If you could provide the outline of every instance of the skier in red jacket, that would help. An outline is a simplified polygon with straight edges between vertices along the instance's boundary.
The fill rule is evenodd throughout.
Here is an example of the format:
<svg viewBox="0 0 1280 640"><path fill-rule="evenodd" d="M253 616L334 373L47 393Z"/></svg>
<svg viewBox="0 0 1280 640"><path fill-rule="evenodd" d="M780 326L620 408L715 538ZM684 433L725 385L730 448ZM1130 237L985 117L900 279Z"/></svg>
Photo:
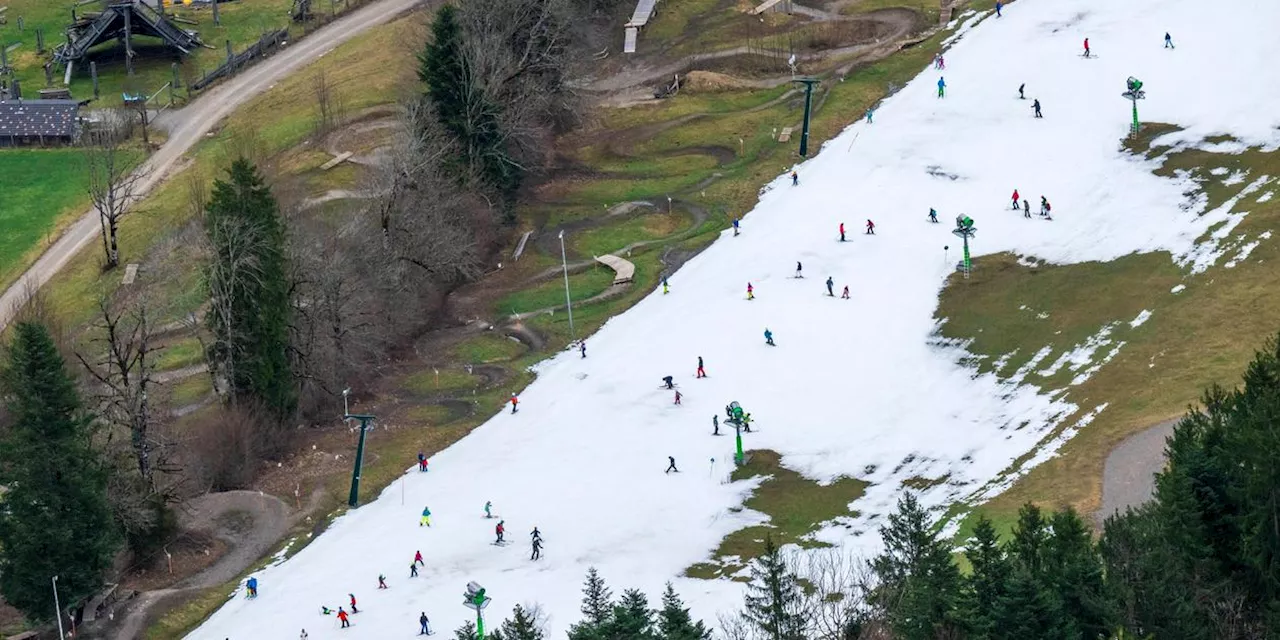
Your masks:
<svg viewBox="0 0 1280 640"><path fill-rule="evenodd" d="M337 616L341 623L341 628L347 628L350 626L347 613L341 606L338 611Z"/></svg>
<svg viewBox="0 0 1280 640"><path fill-rule="evenodd" d="M1019 199L1020 201L1020 195L1016 187L1012 195L1012 207L1015 211L1020 208Z"/></svg>
<svg viewBox="0 0 1280 640"><path fill-rule="evenodd" d="M512 409L512 414L516 413L518 409L518 400L517 396L513 393L510 398L510 402Z"/></svg>
<svg viewBox="0 0 1280 640"><path fill-rule="evenodd" d="M505 532L504 521L500 521L495 527L496 539L495 544L500 544L504 542L504 534Z"/></svg>
<svg viewBox="0 0 1280 640"><path fill-rule="evenodd" d="M845 232L845 228L844 223L839 223L839 231L840 241L842 242L846 241Z"/></svg>
<svg viewBox="0 0 1280 640"><path fill-rule="evenodd" d="M1083 57L1090 58L1091 52L1088 38L1085 38L1083 43L1084 49Z"/></svg>
<svg viewBox="0 0 1280 640"><path fill-rule="evenodd" d="M866 223L866 228L865 233L869 235L875 235L875 225L872 220L868 219Z"/></svg>

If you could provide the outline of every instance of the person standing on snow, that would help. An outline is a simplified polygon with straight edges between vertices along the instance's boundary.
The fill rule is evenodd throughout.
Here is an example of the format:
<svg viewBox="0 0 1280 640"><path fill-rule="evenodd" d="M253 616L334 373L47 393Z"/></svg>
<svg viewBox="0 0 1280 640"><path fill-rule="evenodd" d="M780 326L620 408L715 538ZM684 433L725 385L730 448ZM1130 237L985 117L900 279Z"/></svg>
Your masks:
<svg viewBox="0 0 1280 640"><path fill-rule="evenodd" d="M417 551L414 558L414 564L422 565L425 566L421 552Z"/></svg>
<svg viewBox="0 0 1280 640"><path fill-rule="evenodd" d="M257 592L258 582L256 577L250 577L246 583L246 587L248 592L247 597L251 599L257 597Z"/></svg>
<svg viewBox="0 0 1280 640"><path fill-rule="evenodd" d="M667 390L674 389L673 376L668 375L663 377L662 380Z"/></svg>
<svg viewBox="0 0 1280 640"><path fill-rule="evenodd" d="M543 540L539 537L533 539L532 543L532 547L531 560L534 561L538 560L541 556L541 551L543 544Z"/></svg>
<svg viewBox="0 0 1280 640"><path fill-rule="evenodd" d="M540 532L536 526L535 526L530 534L532 540L541 541L542 538Z"/></svg>
<svg viewBox="0 0 1280 640"><path fill-rule="evenodd" d="M792 182L792 186L798 186L798 173L794 170L791 175Z"/></svg>
<svg viewBox="0 0 1280 640"><path fill-rule="evenodd" d="M698 358L698 363L696 373L696 378L705 378L706 376L703 359L700 355Z"/></svg>
<svg viewBox="0 0 1280 640"><path fill-rule="evenodd" d="M411 563L410 568L410 578L418 576L417 564Z"/></svg>
<svg viewBox="0 0 1280 640"><path fill-rule="evenodd" d="M662 286L663 294L665 295L669 293L669 287L667 277L664 276L662 279Z"/></svg>
<svg viewBox="0 0 1280 640"><path fill-rule="evenodd" d="M580 344L579 348L582 358L585 359L586 357L586 345L584 339Z"/></svg>
<svg viewBox="0 0 1280 640"><path fill-rule="evenodd" d="M868 219L866 222L865 234L870 235L875 235L875 225L872 220Z"/></svg>
<svg viewBox="0 0 1280 640"><path fill-rule="evenodd" d="M995 10L997 14L997 18L1002 17L1001 11L1004 4L999 0L995 4Z"/></svg>
<svg viewBox="0 0 1280 640"><path fill-rule="evenodd" d="M425 613L426 612L421 612L419 620L420 626L420 630L419 635L431 635L429 628L429 620Z"/></svg>
<svg viewBox="0 0 1280 640"><path fill-rule="evenodd" d="M431 513L428 507L424 507L420 522L420 526L425 526L430 527L430 519Z"/></svg>
<svg viewBox="0 0 1280 640"><path fill-rule="evenodd" d="M679 471L677 467L673 456L669 456L669 465L663 473L677 472L678 474Z"/></svg>
<svg viewBox="0 0 1280 640"><path fill-rule="evenodd" d="M945 90L946 84L944 79L941 75L937 83L937 98L945 98Z"/></svg>
<svg viewBox="0 0 1280 640"><path fill-rule="evenodd" d="M738 218L735 218L732 223L733 229L733 233L734 237L738 236L739 234L740 222Z"/></svg>
<svg viewBox="0 0 1280 640"><path fill-rule="evenodd" d="M1047 220L1052 220L1051 213L1051 207L1050 203L1046 200L1044 200L1042 208L1042 216Z"/></svg>
<svg viewBox="0 0 1280 640"><path fill-rule="evenodd" d="M347 612L340 606L337 615L338 618L341 623L341 628L348 628L350 625Z"/></svg>
<svg viewBox="0 0 1280 640"><path fill-rule="evenodd" d="M1019 204L1020 196L1019 191L1015 188L1012 195L1012 209L1017 211L1020 207L1020 202Z"/></svg>
<svg viewBox="0 0 1280 640"><path fill-rule="evenodd" d="M753 285L749 282L747 286L747 300L754 300L754 295L753 291L754 291Z"/></svg>
<svg viewBox="0 0 1280 640"><path fill-rule="evenodd" d="M838 229L841 243L842 242L846 241L845 232L845 227L843 222L841 222Z"/></svg>
<svg viewBox="0 0 1280 640"><path fill-rule="evenodd" d="M713 435L719 435L719 426L718 415L713 414Z"/></svg>
<svg viewBox="0 0 1280 640"><path fill-rule="evenodd" d="M866 111L865 116L866 114L866 119L868 124L873 124L873 117L875 109L873 107L869 107Z"/></svg>
<svg viewBox="0 0 1280 640"><path fill-rule="evenodd" d="M484 506L485 518L492 518L493 516L491 513L492 504L491 501L486 501Z"/></svg>
<svg viewBox="0 0 1280 640"><path fill-rule="evenodd" d="M1029 207L1029 200L1023 199L1023 204L1024 218L1031 218Z"/></svg>
<svg viewBox="0 0 1280 640"><path fill-rule="evenodd" d="M1172 42L1170 33L1166 32L1164 36L1164 48L1168 48L1172 49L1175 48Z"/></svg>
<svg viewBox="0 0 1280 640"><path fill-rule="evenodd" d="M1038 98L1033 101L1032 109L1033 108L1035 118L1042 118L1041 107Z"/></svg>
<svg viewBox="0 0 1280 640"><path fill-rule="evenodd" d="M505 521L501 520L495 527L495 531L496 537L495 544L504 544L505 525L504 527Z"/></svg>
<svg viewBox="0 0 1280 640"><path fill-rule="evenodd" d="M1083 57L1088 58L1091 56L1091 51L1088 38L1085 38L1083 43L1084 49Z"/></svg>
<svg viewBox="0 0 1280 640"><path fill-rule="evenodd" d="M776 346L773 339L773 334L767 327L764 331L764 337L767 345L772 346Z"/></svg>
<svg viewBox="0 0 1280 640"><path fill-rule="evenodd" d="M796 266L796 273L795 278L799 279L803 279L802 270L802 265L800 261L797 261Z"/></svg>
<svg viewBox="0 0 1280 640"><path fill-rule="evenodd" d="M826 282L826 286L828 290L829 297L834 297L833 289L834 283L833 278L829 276Z"/></svg>
<svg viewBox="0 0 1280 640"><path fill-rule="evenodd" d="M674 397L674 405L680 405L681 403L682 395L680 391L676 389Z"/></svg>
<svg viewBox="0 0 1280 640"><path fill-rule="evenodd" d="M389 589L385 582L385 575L379 573L378 580L378 589Z"/></svg>
<svg viewBox="0 0 1280 640"><path fill-rule="evenodd" d="M932 223L938 223L937 217L937 213L935 209L931 208L928 215L929 221Z"/></svg>
<svg viewBox="0 0 1280 640"><path fill-rule="evenodd" d="M513 392L510 398L510 402L512 409L512 414L517 413L518 409L518 398Z"/></svg>
<svg viewBox="0 0 1280 640"><path fill-rule="evenodd" d="M353 594L349 594L350 604L351 608L351 613L354 614L359 613L356 605L357 602L355 597Z"/></svg>
<svg viewBox="0 0 1280 640"><path fill-rule="evenodd" d="M1043 216L1045 215L1049 205L1047 199L1042 194L1040 204L1040 215Z"/></svg>
<svg viewBox="0 0 1280 640"><path fill-rule="evenodd" d="M302 629L299 638L299 640L308 640L309 637L304 627L304 629Z"/></svg>
<svg viewBox="0 0 1280 640"><path fill-rule="evenodd" d="M844 299L850 299L850 295L849 288L846 284L843 289L843 292L841 298Z"/></svg>
<svg viewBox="0 0 1280 640"><path fill-rule="evenodd" d="M1025 83L1022 83L1019 88L1018 90L1019 94L1019 99L1025 99Z"/></svg>

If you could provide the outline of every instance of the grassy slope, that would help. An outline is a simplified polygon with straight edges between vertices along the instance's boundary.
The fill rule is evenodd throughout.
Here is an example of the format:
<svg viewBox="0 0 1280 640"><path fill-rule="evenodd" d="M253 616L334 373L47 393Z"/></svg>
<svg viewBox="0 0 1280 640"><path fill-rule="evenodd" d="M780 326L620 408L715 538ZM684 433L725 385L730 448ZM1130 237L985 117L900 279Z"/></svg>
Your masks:
<svg viewBox="0 0 1280 640"><path fill-rule="evenodd" d="M11 149L0 152L0 176L4 176L5 192L0 205L0 227L5 230L0 236L0 285L7 286L56 236L59 222L82 212L89 202L80 172L83 166L81 152L71 149L57 149L39 150Z"/></svg>
<svg viewBox="0 0 1280 640"><path fill-rule="evenodd" d="M982 258L968 284L957 280L944 290L938 315L948 319L942 333L948 337L973 340L969 349L986 357L979 366L990 371L996 358L1017 351L1000 373L1007 376L1043 346L1052 345L1056 351L1037 368L1042 369L1062 352L1109 322L1122 321L1112 337L1127 342L1114 360L1084 384L1071 388L1066 397L1086 412L1106 402L1108 406L1093 423L1064 445L1059 456L1035 468L1009 490L982 508L998 522L1011 523L1018 506L1025 501L1072 506L1087 514L1099 506L1104 455L1128 435L1185 411L1210 383L1233 385L1256 347L1280 328L1280 300L1267 293L1280 283L1280 273L1272 266L1280 257L1280 246L1265 238L1249 257L1230 269L1222 265L1238 252L1232 250L1205 274L1193 275L1175 265L1168 253L1136 254L1111 262L1027 268L1005 255ZM1280 154L1251 150L1234 156L1193 150L1169 154L1158 174L1168 176L1186 170L1199 179L1212 210L1259 176L1280 174ZM1277 187L1275 182L1239 202L1233 210L1250 212L1230 235L1252 240L1280 225L1280 198L1260 204L1257 197ZM1250 171L1244 183L1232 186L1208 172L1215 167ZM1151 155L1167 152L1147 148L1154 135L1169 128L1152 125L1133 150ZM1028 380L1052 388L1064 387L1071 377L1060 374L1052 377L1029 376ZM1143 309L1153 312L1149 321L1134 330L1127 325ZM1180 283L1187 288L1175 296L1169 291Z"/></svg>

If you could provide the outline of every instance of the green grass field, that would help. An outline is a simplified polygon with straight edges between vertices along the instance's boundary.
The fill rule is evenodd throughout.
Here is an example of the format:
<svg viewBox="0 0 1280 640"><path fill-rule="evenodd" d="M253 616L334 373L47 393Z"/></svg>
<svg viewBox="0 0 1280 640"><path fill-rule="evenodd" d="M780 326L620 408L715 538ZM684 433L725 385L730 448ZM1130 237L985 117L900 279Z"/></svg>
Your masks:
<svg viewBox="0 0 1280 640"><path fill-rule="evenodd" d="M89 206L89 200L81 173L83 166L81 151L73 149L0 149L0 176L4 177L4 198L0 202L0 227L5 231L0 236L0 284L7 287L38 254L56 238L59 223L71 219Z"/></svg>

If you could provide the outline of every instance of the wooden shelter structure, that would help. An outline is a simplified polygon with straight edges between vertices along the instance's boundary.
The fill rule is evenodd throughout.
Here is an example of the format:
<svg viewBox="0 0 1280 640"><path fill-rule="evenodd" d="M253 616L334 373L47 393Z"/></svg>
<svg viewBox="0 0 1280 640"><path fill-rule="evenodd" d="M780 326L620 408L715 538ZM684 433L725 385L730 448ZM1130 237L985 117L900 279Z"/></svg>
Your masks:
<svg viewBox="0 0 1280 640"><path fill-rule="evenodd" d="M126 65L132 68L133 48L133 37L144 36L158 39L169 47L184 55L202 44L197 32L179 28L159 11L151 6L138 0L110 0L102 12L78 18L66 29L67 42L57 47L54 52L55 59L58 63L69 66L86 57L90 49L100 44L115 40L120 41L126 49Z"/></svg>

